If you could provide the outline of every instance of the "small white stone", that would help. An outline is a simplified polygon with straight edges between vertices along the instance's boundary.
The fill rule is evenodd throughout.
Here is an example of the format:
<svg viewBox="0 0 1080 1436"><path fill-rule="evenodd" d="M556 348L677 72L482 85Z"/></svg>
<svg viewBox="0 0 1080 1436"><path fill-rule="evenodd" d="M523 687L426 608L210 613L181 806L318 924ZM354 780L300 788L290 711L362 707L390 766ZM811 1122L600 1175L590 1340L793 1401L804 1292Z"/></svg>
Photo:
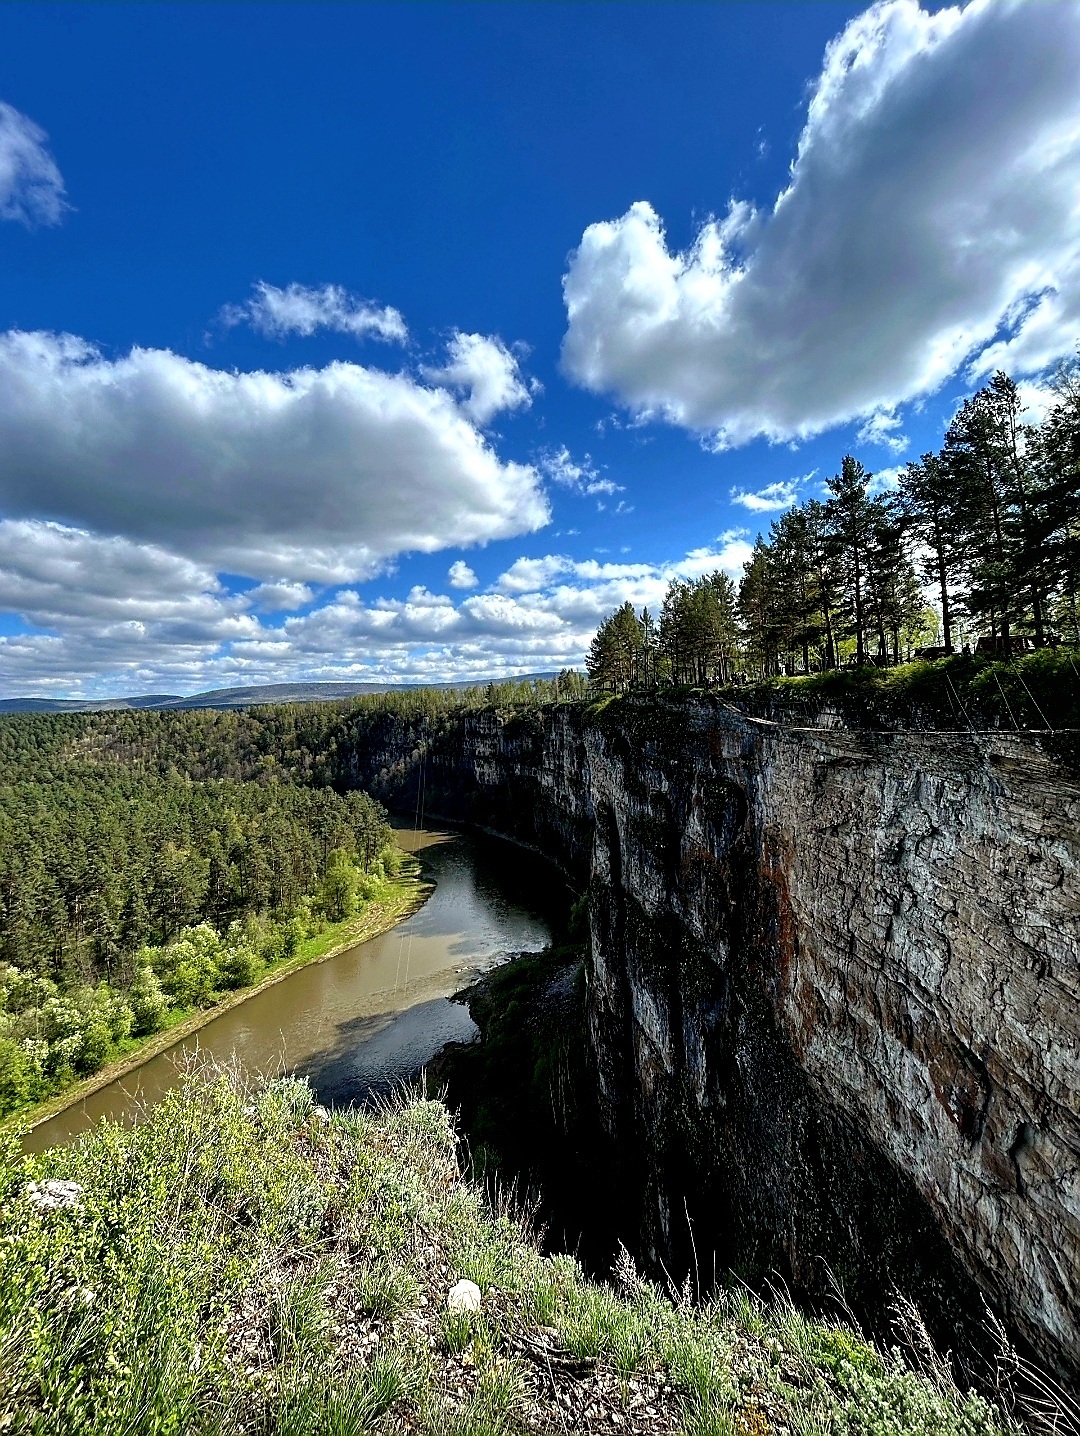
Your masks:
<svg viewBox="0 0 1080 1436"><path fill-rule="evenodd" d="M461 1279L450 1289L447 1300L447 1308L450 1312L457 1313L473 1312L480 1309L482 1300L481 1291L477 1284L467 1279Z"/></svg>
<svg viewBox="0 0 1080 1436"><path fill-rule="evenodd" d="M40 1210L53 1210L78 1207L83 1190L81 1185L73 1181L57 1179L47 1179L39 1183L29 1183L26 1189L27 1195L32 1204Z"/></svg>

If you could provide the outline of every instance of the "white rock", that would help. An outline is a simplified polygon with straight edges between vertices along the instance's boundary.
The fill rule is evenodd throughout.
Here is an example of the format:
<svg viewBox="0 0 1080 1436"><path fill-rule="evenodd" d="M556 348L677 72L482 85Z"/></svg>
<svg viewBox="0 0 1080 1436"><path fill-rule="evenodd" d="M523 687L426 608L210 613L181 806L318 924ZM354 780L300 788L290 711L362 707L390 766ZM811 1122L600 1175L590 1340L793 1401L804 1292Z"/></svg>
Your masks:
<svg viewBox="0 0 1080 1436"><path fill-rule="evenodd" d="M461 1279L449 1291L447 1302L447 1308L450 1312L459 1313L472 1312L480 1309L482 1298L480 1289L477 1284L467 1279Z"/></svg>
<svg viewBox="0 0 1080 1436"><path fill-rule="evenodd" d="M29 1183L26 1189L27 1195L32 1205L41 1210L53 1210L78 1206L83 1189L79 1183L60 1179L47 1179L39 1183Z"/></svg>
<svg viewBox="0 0 1080 1436"><path fill-rule="evenodd" d="M83 1191L82 1186L74 1181L58 1179L47 1179L39 1183L29 1183L26 1190L28 1197L32 1204L40 1210L53 1210L78 1207Z"/></svg>

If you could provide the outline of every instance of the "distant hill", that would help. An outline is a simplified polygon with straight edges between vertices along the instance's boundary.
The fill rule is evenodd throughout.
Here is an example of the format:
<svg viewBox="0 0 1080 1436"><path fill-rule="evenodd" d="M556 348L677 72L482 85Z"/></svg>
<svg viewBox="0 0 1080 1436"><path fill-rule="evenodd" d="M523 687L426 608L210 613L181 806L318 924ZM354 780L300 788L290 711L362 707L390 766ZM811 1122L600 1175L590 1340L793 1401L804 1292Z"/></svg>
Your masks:
<svg viewBox="0 0 1080 1436"><path fill-rule="evenodd" d="M399 684L363 682L335 682L283 683L221 689L187 696L173 695L139 695L103 700L90 700L32 697L0 699L0 714L34 712L51 713L116 711L130 709L165 710L176 709L226 709L270 704L324 702L394 691L413 691L424 687L444 690L484 687L490 682L548 680L556 676L553 672L517 675L513 680L490 678L431 684Z"/></svg>
<svg viewBox="0 0 1080 1436"><path fill-rule="evenodd" d="M105 700L58 699L53 698L25 697L0 700L0 714L19 712L82 712L113 711L127 709L158 709L185 705L186 700L178 695L142 695Z"/></svg>

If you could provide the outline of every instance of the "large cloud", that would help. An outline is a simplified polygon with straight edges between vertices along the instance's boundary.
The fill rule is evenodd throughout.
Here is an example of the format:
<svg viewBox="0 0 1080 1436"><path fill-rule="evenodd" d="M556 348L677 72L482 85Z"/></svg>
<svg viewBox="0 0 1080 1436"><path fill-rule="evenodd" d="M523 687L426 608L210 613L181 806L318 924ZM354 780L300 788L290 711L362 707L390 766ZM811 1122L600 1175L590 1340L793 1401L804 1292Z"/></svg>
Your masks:
<svg viewBox="0 0 1080 1436"><path fill-rule="evenodd" d="M205 637L219 639L229 635L221 620L235 616L242 605L227 598L218 577L204 567L155 546L137 544L120 537L102 538L84 531L44 521L0 519L0 610L15 611L37 626L109 623L133 621L144 623L177 622L206 624Z"/></svg>
<svg viewBox="0 0 1080 1436"><path fill-rule="evenodd" d="M0 336L0 508L9 517L43 517L103 534L121 533L138 542L162 545L203 565L268 581L344 582L373 575L397 554L476 544L533 530L547 521L549 511L534 467L503 462L449 392L349 362L283 373L218 371L167 351L140 349L113 360L73 336L12 332Z"/></svg>
<svg viewBox="0 0 1080 1436"><path fill-rule="evenodd" d="M33 121L8 104L0 102L0 218L18 221L28 226L57 224L67 207L64 198L64 186L60 172L47 147L47 135Z"/></svg>
<svg viewBox="0 0 1080 1436"><path fill-rule="evenodd" d="M405 598L365 601L354 591L345 591L312 613L284 621L274 654L278 662L322 661L376 671L389 660L400 674L422 670L440 679L475 675L477 663L495 673L515 667L543 668L582 663L597 624L626 600L657 612L671 580L696 577L723 567L736 573L752 553L749 545L741 535L724 535L719 547L700 548L671 563L603 563L557 555L515 561L487 592L474 594L458 602L417 585ZM269 650L245 643L233 646L248 655Z"/></svg>
<svg viewBox="0 0 1080 1436"><path fill-rule="evenodd" d="M247 611L249 598L230 595L212 571L163 549L50 523L7 519L0 521L0 609L17 614L36 631L0 636L0 679L7 691L79 691L85 682L97 682L112 690L118 682L125 691L151 686L161 691L189 681L192 674L220 663L230 644L256 639L262 631L258 620Z"/></svg>
<svg viewBox="0 0 1080 1436"><path fill-rule="evenodd" d="M733 201L724 219L704 224L688 251L670 251L659 216L643 201L618 219L588 227L563 282L569 322L563 352L566 371L592 390L613 394L632 410L716 434L718 443L808 435L854 417L869 416L933 390L967 362L975 375L996 364L1033 372L1073 348L1080 322L1080 0L975 0L966 8L926 12L913 0L890 0L859 15L827 48L787 187L769 212Z"/></svg>
<svg viewBox="0 0 1080 1436"><path fill-rule="evenodd" d="M313 613L285 621L281 629L293 660L319 655L347 664L376 664L389 653L404 673L438 655L440 677L469 676L473 662L483 656L494 673L510 665L540 667L582 662L597 624L626 600L657 613L671 580L697 578L721 568L737 575L752 552L743 534L723 534L716 547L702 547L668 563L604 563L555 555L515 561L486 593L473 594L457 603L418 585L403 599L383 599L366 603L354 591L345 591Z"/></svg>

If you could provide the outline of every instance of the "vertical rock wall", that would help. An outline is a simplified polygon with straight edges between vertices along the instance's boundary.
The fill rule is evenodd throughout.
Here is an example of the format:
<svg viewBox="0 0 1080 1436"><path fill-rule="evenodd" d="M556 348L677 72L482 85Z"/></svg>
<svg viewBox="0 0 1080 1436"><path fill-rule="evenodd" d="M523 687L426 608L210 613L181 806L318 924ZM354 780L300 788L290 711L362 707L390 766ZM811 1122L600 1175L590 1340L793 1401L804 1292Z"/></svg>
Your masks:
<svg viewBox="0 0 1080 1436"><path fill-rule="evenodd" d="M670 1268L696 1261L757 1273L774 1268L810 1295L838 1284L862 1311L882 1311L895 1283L939 1321L941 1335L977 1318L981 1294L1049 1361L1075 1378L1080 1364L1080 788L1030 740L1002 735L882 734L774 726L704 700L620 702L592 721L572 707L505 721L492 711L467 716L435 735L386 733L356 760L358 775L400 785L423 751L429 804L538 844L589 885L591 930L589 1028L604 1120L640 1189L640 1247Z"/></svg>

